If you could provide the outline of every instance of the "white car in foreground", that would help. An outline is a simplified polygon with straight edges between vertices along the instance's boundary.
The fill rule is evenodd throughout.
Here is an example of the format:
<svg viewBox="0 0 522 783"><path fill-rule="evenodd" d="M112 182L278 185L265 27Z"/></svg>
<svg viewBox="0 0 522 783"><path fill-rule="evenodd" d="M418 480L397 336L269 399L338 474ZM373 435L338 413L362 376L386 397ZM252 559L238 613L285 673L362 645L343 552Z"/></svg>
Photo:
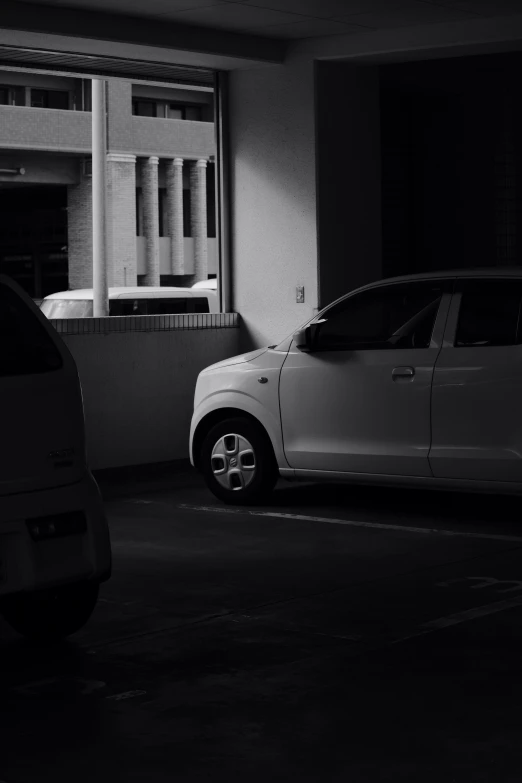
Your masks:
<svg viewBox="0 0 522 783"><path fill-rule="evenodd" d="M477 491L522 492L522 269L461 271L414 275L379 281L350 293L329 306L278 345L225 360L202 370L197 381L190 437L190 461L200 469L211 492L227 503L258 502L272 489L279 475L289 479L344 480L359 483L394 484Z"/></svg>
<svg viewBox="0 0 522 783"><path fill-rule="evenodd" d="M86 623L97 603L99 584L109 578L111 571L111 548L108 528L100 493L86 461L82 392L75 362L62 339L28 296L10 278L0 275L0 400L2 415L0 466L0 612L17 631L29 637L60 637L74 633Z"/></svg>

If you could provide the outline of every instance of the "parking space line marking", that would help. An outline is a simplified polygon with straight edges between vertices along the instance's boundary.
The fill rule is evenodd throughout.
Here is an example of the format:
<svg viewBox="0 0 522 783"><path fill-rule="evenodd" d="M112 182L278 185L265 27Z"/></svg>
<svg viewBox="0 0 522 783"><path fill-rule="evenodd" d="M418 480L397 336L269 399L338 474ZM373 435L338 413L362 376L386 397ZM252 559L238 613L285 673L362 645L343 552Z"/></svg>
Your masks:
<svg viewBox="0 0 522 783"><path fill-rule="evenodd" d="M400 643L416 637L425 635L467 622L514 608L522 606L522 595L515 598L494 602L469 609L429 621L419 626L417 630L391 642L392 645Z"/></svg>
<svg viewBox="0 0 522 783"><path fill-rule="evenodd" d="M146 690L133 690L113 695L105 697L108 700L119 701L124 700L138 696L146 694Z"/></svg>
<svg viewBox="0 0 522 783"><path fill-rule="evenodd" d="M255 516L326 523L336 525L405 532L477 539L500 541L505 541L522 544L522 537L496 534L479 533L432 528L421 528L412 526L331 518L279 512L270 512L258 511L242 508L214 507L184 504L177 504L178 508L187 510L224 513L229 514L243 514Z"/></svg>

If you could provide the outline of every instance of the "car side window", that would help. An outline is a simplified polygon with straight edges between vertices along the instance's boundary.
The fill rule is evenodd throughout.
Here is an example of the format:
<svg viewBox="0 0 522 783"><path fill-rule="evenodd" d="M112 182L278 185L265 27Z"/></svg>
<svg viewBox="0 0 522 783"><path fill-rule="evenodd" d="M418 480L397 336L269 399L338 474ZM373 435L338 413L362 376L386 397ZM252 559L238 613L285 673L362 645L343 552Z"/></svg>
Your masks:
<svg viewBox="0 0 522 783"><path fill-rule="evenodd" d="M180 314L187 312L187 300L182 298L174 298L170 299L158 298L149 301L148 312L149 315L157 315Z"/></svg>
<svg viewBox="0 0 522 783"><path fill-rule="evenodd" d="M342 301L335 305L321 317L314 335L314 350L369 350L419 348L429 348L432 333L442 295L451 283L436 281L424 281L415 283L388 285L361 292Z"/></svg>
<svg viewBox="0 0 522 783"><path fill-rule="evenodd" d="M467 280L460 283L457 290L461 293L461 300L454 344L455 347L487 347L515 345L521 343L520 324L522 297L522 283L515 280Z"/></svg>
<svg viewBox="0 0 522 783"><path fill-rule="evenodd" d="M109 316L119 316L123 315L123 306L124 300L110 299L109 302Z"/></svg>
<svg viewBox="0 0 522 783"><path fill-rule="evenodd" d="M144 299L120 299L117 314L123 316L134 316L147 315L148 313L147 305L148 301Z"/></svg>
<svg viewBox="0 0 522 783"><path fill-rule="evenodd" d="M188 302L187 312L194 313L209 313L209 303L208 298L204 297L194 297Z"/></svg>

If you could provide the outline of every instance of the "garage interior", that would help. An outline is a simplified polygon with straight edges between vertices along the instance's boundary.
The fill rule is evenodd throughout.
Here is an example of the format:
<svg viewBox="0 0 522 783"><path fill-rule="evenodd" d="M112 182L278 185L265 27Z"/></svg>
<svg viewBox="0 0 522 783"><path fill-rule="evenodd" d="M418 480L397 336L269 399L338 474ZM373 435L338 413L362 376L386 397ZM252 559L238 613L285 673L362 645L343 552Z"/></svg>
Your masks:
<svg viewBox="0 0 522 783"><path fill-rule="evenodd" d="M521 186L522 112L517 93L521 70L521 52L394 63L357 65L347 62L316 62L317 204L320 308L347 291L383 277L455 268L517 266L522 262Z"/></svg>
<svg viewBox="0 0 522 783"><path fill-rule="evenodd" d="M382 191L382 259L384 276L455 268L512 266L521 264L521 231L520 172L522 113L517 95L522 59L518 52L500 55L485 55L384 66L380 68Z"/></svg>

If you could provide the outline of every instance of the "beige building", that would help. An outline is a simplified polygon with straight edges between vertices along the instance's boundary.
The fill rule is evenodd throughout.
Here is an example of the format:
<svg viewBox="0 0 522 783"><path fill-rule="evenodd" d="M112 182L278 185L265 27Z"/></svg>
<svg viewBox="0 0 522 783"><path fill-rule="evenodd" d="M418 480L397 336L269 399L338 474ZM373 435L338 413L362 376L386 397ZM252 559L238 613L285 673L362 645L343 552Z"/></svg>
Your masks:
<svg viewBox="0 0 522 783"><path fill-rule="evenodd" d="M214 96L212 87L163 87L116 80L110 82L107 104L107 179L108 269L110 285L187 285L216 274ZM0 270L14 277L36 299L58 290L92 286L91 80L5 71L0 74Z"/></svg>

